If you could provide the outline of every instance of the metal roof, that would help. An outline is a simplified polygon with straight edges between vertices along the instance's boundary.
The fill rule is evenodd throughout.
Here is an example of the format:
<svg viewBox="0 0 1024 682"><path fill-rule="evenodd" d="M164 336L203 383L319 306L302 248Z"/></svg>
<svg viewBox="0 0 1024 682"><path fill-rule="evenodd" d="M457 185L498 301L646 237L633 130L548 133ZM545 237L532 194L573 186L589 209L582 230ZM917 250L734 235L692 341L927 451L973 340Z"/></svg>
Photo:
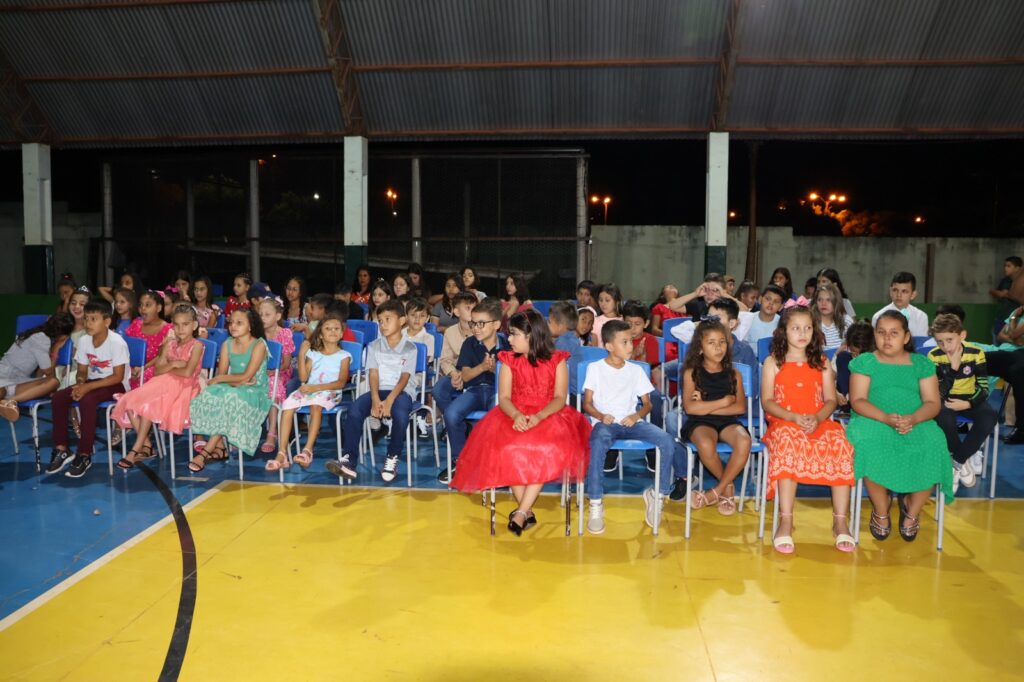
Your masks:
<svg viewBox="0 0 1024 682"><path fill-rule="evenodd" d="M354 132L378 140L696 137L718 129L742 137L1024 137L1024 1L1003 0L597 0L8 0L0 9L0 145L43 139L59 146L146 146L335 140Z"/></svg>

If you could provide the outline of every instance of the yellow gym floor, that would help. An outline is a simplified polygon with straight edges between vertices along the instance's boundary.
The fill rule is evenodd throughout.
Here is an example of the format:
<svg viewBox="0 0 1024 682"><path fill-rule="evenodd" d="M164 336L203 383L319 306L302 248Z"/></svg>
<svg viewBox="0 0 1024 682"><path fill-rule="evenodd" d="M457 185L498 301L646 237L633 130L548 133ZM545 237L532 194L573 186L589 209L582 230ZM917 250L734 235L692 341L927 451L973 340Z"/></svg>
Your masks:
<svg viewBox="0 0 1024 682"><path fill-rule="evenodd" d="M642 501L636 496L606 498L608 528L603 536L575 536L567 538L557 496L544 496L536 509L541 524L517 539L501 523L513 507L510 496L498 495L498 535L492 539L479 495L357 487L224 483L185 508L197 550L197 599L181 670L181 680L764 680L1021 679L1022 670L1022 501L959 501L947 511L945 551L936 553L934 518L926 517L918 541L907 545L895 534L882 544L865 532L855 555L832 549L826 500L799 500L796 512L796 555L782 557L757 540L757 518L752 505L729 519L708 508L694 513L693 538L682 539L682 503L670 503L657 540L642 521ZM19 614L0 634L0 678L19 680L151 680L159 678L172 638L182 586L182 550L172 521L151 529Z"/></svg>

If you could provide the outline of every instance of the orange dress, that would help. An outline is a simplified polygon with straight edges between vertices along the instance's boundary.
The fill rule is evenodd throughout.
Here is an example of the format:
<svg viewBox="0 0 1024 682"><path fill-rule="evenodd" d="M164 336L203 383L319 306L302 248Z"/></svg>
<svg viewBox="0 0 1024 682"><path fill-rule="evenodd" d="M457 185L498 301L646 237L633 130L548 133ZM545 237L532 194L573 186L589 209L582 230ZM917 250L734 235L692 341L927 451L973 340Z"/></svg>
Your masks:
<svg viewBox="0 0 1024 682"><path fill-rule="evenodd" d="M190 401L200 393L199 376L202 369L201 363L197 363L196 369L191 376L185 377L168 372L155 377L120 397L112 413L112 419L126 428L132 427L131 414L148 419L165 430L181 435L189 424L189 413ZM166 356L169 361L188 361L197 340L193 338L179 346L173 335L167 342Z"/></svg>
<svg viewBox="0 0 1024 682"><path fill-rule="evenodd" d="M768 415L769 426L762 440L769 450L769 498L774 496L773 482L780 479L790 479L806 484L832 486L853 484L853 447L847 439L842 425L831 420L823 421L812 434L808 435L796 423ZM823 373L802 362L785 362L775 376L774 399L781 407L799 414L814 414L824 406L823 392Z"/></svg>

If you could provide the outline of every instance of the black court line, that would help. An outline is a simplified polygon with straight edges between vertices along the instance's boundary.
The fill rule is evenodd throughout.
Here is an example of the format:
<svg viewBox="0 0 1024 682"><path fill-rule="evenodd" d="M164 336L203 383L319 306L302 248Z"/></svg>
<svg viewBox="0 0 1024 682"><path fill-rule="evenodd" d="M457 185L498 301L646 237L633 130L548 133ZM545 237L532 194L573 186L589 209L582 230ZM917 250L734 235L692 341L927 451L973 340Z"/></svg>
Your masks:
<svg viewBox="0 0 1024 682"><path fill-rule="evenodd" d="M175 521L180 543L182 559L182 583L175 625L162 669L158 679L162 682L176 681L179 676L188 644L194 613L197 591L197 565L195 545L191 530L182 507L173 493L155 472L141 463L135 465L140 469L161 493Z"/></svg>

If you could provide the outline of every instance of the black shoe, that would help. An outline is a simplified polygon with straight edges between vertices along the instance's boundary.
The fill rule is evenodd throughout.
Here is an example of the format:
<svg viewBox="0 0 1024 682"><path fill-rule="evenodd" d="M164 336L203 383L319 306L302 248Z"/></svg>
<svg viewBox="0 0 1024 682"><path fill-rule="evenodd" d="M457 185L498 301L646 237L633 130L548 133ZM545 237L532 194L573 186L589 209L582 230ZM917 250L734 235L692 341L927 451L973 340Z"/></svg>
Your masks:
<svg viewBox="0 0 1024 682"><path fill-rule="evenodd" d="M348 480L353 480L358 476L355 467L350 462L350 456L346 454L342 456L341 460L328 460L325 465L328 472Z"/></svg>
<svg viewBox="0 0 1024 682"><path fill-rule="evenodd" d="M67 477L74 478L81 478L88 470L92 465L92 460L91 456L76 454L68 470L63 474Z"/></svg>
<svg viewBox="0 0 1024 682"><path fill-rule="evenodd" d="M524 524L523 529L524 531L536 525L537 525L537 519L534 513L531 511L529 515Z"/></svg>
<svg viewBox="0 0 1024 682"><path fill-rule="evenodd" d="M60 450L54 449L52 453L51 460L45 471L46 474L52 474L57 473L63 469L65 465L71 462L73 456L68 450Z"/></svg>
<svg viewBox="0 0 1024 682"><path fill-rule="evenodd" d="M677 478L669 495L670 499L676 501L684 500L687 494L688 482L687 478Z"/></svg>
<svg viewBox="0 0 1024 682"><path fill-rule="evenodd" d="M381 473L382 480L387 483L394 481L398 474L399 460L399 455L387 455Z"/></svg>
<svg viewBox="0 0 1024 682"><path fill-rule="evenodd" d="M519 525L513 520L518 510L510 514L510 519L508 523L508 530L515 534L518 538L521 536L525 528L525 520L523 526ZM525 515L521 512L519 512L520 517L521 516Z"/></svg>
<svg viewBox="0 0 1024 682"><path fill-rule="evenodd" d="M452 477L455 472L455 466L452 466L451 471L451 476L450 476L447 468L441 470L437 477L438 482L444 485L449 485Z"/></svg>
<svg viewBox="0 0 1024 682"><path fill-rule="evenodd" d="M656 452L653 450L648 450L645 454L647 470L652 473L655 473L656 457Z"/></svg>
<svg viewBox="0 0 1024 682"><path fill-rule="evenodd" d="M1017 427L1007 436L1003 440L1004 443L1009 445L1024 444L1024 429Z"/></svg>
<svg viewBox="0 0 1024 682"><path fill-rule="evenodd" d="M603 471L606 473L615 471L618 465L619 451L610 451L606 456Z"/></svg>

